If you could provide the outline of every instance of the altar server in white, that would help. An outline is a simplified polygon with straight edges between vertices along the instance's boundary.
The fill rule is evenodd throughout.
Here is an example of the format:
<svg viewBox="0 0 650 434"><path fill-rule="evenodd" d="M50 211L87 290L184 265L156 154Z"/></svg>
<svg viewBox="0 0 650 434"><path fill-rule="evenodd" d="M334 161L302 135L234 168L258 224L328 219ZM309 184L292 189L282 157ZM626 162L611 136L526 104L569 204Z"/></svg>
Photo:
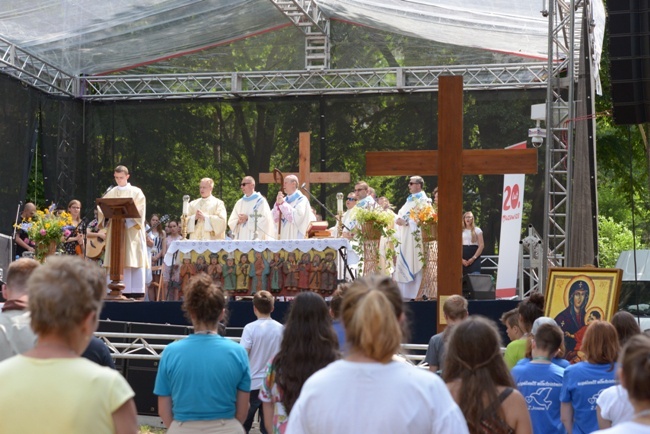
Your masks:
<svg viewBox="0 0 650 434"><path fill-rule="evenodd" d="M187 230L190 239L195 240L221 240L225 238L225 232L227 220L227 214L224 202L212 195L214 184L213 180L209 178L202 178L199 186L201 198L195 200L189 203Z"/></svg>
<svg viewBox="0 0 650 434"><path fill-rule="evenodd" d="M306 232L310 222L315 221L315 217L311 211L309 200L298 189L299 183L298 178L294 175L286 176L283 184L286 196L280 191L277 196L275 204L273 208L273 218L275 223L281 225L280 240L298 239L302 239L306 238Z"/></svg>
<svg viewBox="0 0 650 434"><path fill-rule="evenodd" d="M105 194L103 198L132 198L140 215L138 218L128 218L124 220L125 228L125 250L123 276L125 288L121 293L137 298L145 295L145 270L150 267L150 259L147 254L145 222L146 210L146 199L141 189L128 183L130 175L127 167L120 165L114 169L114 178L117 185ZM111 246L113 242L110 227L113 221L109 221L106 242L106 253L103 266L110 269ZM103 226L105 219L102 210L98 206L98 222Z"/></svg>
<svg viewBox="0 0 650 434"><path fill-rule="evenodd" d="M241 189L244 196L238 200L234 207L228 222L230 228L234 239L239 240L252 240L257 239L261 240L276 239L277 235L273 221L273 216L267 201L265 197L255 190L255 180L250 176L245 176L241 183ZM257 232L257 238L254 237Z"/></svg>
<svg viewBox="0 0 650 434"><path fill-rule="evenodd" d="M428 198L423 189L424 182L422 177L418 176L411 177L408 185L410 194L406 202L399 211L395 220L396 228L396 236L399 242L397 249L397 256L393 278L397 282L404 300L410 300L416 298L422 278L422 270L423 266L420 258L422 253L422 245L421 241L416 242L414 235L418 228L416 223L410 218L409 213L411 209L415 206L418 200L427 200Z"/></svg>

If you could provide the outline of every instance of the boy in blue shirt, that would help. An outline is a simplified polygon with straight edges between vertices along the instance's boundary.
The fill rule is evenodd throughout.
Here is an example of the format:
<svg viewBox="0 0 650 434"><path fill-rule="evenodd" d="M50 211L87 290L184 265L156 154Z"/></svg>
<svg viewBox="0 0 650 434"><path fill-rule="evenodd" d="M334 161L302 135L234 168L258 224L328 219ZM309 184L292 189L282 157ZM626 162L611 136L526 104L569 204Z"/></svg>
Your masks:
<svg viewBox="0 0 650 434"><path fill-rule="evenodd" d="M563 338L562 330L556 325L547 324L542 324L536 332L532 344L532 360L528 363L515 365L511 372L518 389L526 399L532 423L534 434L566 433L560 418L560 395L563 379L564 369L550 362L560 348Z"/></svg>

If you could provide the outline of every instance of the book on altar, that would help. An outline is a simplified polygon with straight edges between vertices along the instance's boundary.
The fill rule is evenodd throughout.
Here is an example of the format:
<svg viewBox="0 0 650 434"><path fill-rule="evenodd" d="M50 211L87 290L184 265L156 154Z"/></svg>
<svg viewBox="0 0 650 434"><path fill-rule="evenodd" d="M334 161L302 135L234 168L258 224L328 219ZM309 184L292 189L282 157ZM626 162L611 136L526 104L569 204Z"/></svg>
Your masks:
<svg viewBox="0 0 650 434"><path fill-rule="evenodd" d="M307 229L307 237L309 238L316 237L321 238L326 237L330 237L331 235L328 230L328 221L315 221L311 222Z"/></svg>

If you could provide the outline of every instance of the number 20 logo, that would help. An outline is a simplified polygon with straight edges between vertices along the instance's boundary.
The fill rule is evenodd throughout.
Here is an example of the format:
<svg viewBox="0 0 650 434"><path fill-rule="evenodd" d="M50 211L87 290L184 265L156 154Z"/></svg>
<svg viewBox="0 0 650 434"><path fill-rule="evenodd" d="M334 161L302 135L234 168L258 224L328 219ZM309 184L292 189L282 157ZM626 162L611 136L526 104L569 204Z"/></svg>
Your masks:
<svg viewBox="0 0 650 434"><path fill-rule="evenodd" d="M505 191L505 196L503 206L503 210L506 211L520 207L519 194L519 184L515 184L512 186L506 186Z"/></svg>

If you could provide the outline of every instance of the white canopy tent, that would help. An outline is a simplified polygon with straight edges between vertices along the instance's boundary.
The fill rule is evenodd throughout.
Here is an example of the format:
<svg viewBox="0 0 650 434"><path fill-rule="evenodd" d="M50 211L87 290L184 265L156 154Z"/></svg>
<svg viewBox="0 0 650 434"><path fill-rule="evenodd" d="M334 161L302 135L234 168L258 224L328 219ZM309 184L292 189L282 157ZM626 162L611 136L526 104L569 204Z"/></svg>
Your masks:
<svg viewBox="0 0 650 434"><path fill-rule="evenodd" d="M71 75L95 75L120 70L129 70L139 65L161 61L175 56L188 55L207 48L291 26L290 20L269 0L113 0L106 2L83 0L21 0L0 0L0 37L43 59ZM454 0L313 0L326 18L426 40L501 53L524 58L545 59L548 51L548 20L540 11L543 7L542 1L468 0L461 2ZM336 34L332 43L336 45Z"/></svg>

